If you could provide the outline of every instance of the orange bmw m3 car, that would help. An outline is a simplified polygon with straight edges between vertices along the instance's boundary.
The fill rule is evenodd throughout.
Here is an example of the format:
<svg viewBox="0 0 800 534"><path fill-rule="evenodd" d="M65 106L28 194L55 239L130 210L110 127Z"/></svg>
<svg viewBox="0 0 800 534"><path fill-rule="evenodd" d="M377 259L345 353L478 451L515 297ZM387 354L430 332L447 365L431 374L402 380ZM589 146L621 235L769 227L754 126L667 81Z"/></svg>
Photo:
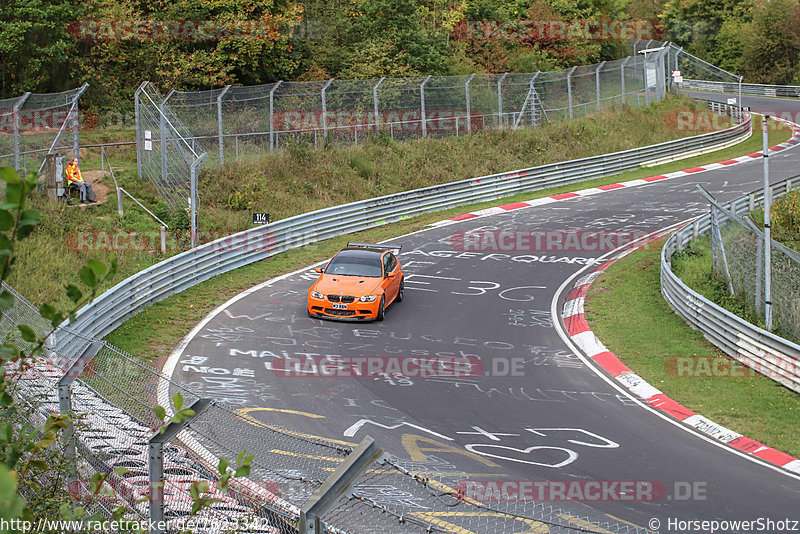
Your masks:
<svg viewBox="0 0 800 534"><path fill-rule="evenodd" d="M392 303L403 301L404 283L401 267L396 255L400 250L401 246L349 242L347 246L335 254L325 267L315 269L320 275L316 282L309 288L307 306L309 316L319 318L359 321L374 320L383 321L386 308Z"/></svg>

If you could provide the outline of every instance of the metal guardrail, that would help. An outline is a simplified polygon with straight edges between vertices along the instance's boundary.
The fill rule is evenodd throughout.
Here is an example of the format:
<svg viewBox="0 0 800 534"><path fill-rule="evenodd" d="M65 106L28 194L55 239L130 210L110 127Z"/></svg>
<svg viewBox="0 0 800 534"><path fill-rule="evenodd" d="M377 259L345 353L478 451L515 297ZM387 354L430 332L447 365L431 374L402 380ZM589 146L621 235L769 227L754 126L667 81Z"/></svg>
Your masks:
<svg viewBox="0 0 800 534"><path fill-rule="evenodd" d="M661 284L662 294L673 310L694 328L701 331L708 340L731 357L800 394L800 346L752 324L708 300L684 284L671 268L672 256L696 238L711 231L711 213L700 217L669 238L662 249L661 260ZM763 203L763 192L754 192L728 202L723 207L738 215L745 215ZM800 177L794 177L770 186L773 199L784 195L800 182Z"/></svg>
<svg viewBox="0 0 800 534"><path fill-rule="evenodd" d="M140 272L119 283L79 311L70 328L90 337L102 337L144 308L215 276L309 243L363 230L424 214L463 205L493 200L515 194L575 183L638 168L650 162L700 149L723 145L749 137L752 125L749 114L743 122L727 129L634 149L453 182L317 210L244 231L200 246L167 259Z"/></svg>
<svg viewBox="0 0 800 534"><path fill-rule="evenodd" d="M754 96L796 98L800 98L800 86L775 85L759 84L747 84L743 83L741 86L741 94L745 95ZM720 93L736 94L738 90L739 84L734 82L724 82L684 79L685 80L677 85L682 89Z"/></svg>

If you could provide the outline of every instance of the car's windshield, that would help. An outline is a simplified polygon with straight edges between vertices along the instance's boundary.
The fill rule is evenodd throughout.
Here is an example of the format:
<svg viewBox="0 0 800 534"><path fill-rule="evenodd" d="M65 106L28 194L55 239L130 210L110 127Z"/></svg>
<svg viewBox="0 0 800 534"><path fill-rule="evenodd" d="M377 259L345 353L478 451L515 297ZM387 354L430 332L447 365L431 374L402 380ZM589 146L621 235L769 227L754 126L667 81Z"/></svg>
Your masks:
<svg viewBox="0 0 800 534"><path fill-rule="evenodd" d="M329 263L325 270L326 274L340 275L345 276L378 277L382 276L382 266L379 256L368 256L342 255L340 254L333 258Z"/></svg>

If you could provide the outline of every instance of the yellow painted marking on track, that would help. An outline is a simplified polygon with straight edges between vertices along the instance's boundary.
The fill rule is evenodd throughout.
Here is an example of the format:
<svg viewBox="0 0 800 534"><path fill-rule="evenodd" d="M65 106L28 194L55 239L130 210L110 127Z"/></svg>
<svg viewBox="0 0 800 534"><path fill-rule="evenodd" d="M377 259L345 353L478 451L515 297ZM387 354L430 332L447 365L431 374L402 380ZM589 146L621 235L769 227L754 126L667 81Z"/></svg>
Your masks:
<svg viewBox="0 0 800 534"><path fill-rule="evenodd" d="M328 461L335 462L343 462L344 458L331 457L327 456L306 454L288 451L277 449L273 449L269 451L271 453L284 455L289 456L308 458L311 459Z"/></svg>
<svg viewBox="0 0 800 534"><path fill-rule="evenodd" d="M458 454L466 457L490 467L500 467L500 465L479 455L463 449L423 436L412 434L402 434L401 442L412 461L425 462L429 458L424 454L432 452ZM420 447L420 443L428 445Z"/></svg>
<svg viewBox="0 0 800 534"><path fill-rule="evenodd" d="M521 518L497 512L483 511L466 512L462 511L432 511L428 512L412 512L410 515L426 521L436 526L447 529L448 532L454 532L464 534L472 534L474 532L444 520L438 519L441 517L449 517L453 518L462 517L496 517L507 518L530 526L531 527L516 534L545 534L550 532L549 527L545 524L530 518Z"/></svg>
<svg viewBox="0 0 800 534"><path fill-rule="evenodd" d="M606 513L605 515L610 518L614 520L628 525L633 526L647 533L651 533L654 532L646 528L636 524Z"/></svg>
<svg viewBox="0 0 800 534"><path fill-rule="evenodd" d="M607 530L603 529L592 523L583 519L567 514L558 514L558 516L575 525L589 530L593 533L606 534L615 534Z"/></svg>
<svg viewBox="0 0 800 534"><path fill-rule="evenodd" d="M256 408L246 408L235 411L244 415L248 415L250 412L263 411L286 413L297 415L301 415L307 417L315 419L327 418L323 415L306 412L294 410L277 408L258 407Z"/></svg>
<svg viewBox="0 0 800 534"><path fill-rule="evenodd" d="M289 430L262 423L248 414L249 411L262 410L274 411L279 409L253 408L247 409L239 409L234 412L240 419L256 427L274 430L279 432L304 438L321 440L340 445L351 447L357 447L358 444L346 441L304 433ZM307 414L315 417L324 418L324 416L319 416L316 414ZM299 414L304 414L307 412L295 412Z"/></svg>

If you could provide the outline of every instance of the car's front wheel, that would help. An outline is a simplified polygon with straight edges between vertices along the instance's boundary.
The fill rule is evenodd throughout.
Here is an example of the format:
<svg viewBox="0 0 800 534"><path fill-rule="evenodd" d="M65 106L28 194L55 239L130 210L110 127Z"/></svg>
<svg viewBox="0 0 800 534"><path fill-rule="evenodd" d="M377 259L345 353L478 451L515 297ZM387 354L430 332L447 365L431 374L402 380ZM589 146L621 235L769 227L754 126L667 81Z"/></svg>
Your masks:
<svg viewBox="0 0 800 534"><path fill-rule="evenodd" d="M385 296L382 295L378 310L376 317L377 322L378 321L383 321L385 314Z"/></svg>
<svg viewBox="0 0 800 534"><path fill-rule="evenodd" d="M401 280L396 299L398 302L402 302L404 297L404 281L402 278Z"/></svg>

